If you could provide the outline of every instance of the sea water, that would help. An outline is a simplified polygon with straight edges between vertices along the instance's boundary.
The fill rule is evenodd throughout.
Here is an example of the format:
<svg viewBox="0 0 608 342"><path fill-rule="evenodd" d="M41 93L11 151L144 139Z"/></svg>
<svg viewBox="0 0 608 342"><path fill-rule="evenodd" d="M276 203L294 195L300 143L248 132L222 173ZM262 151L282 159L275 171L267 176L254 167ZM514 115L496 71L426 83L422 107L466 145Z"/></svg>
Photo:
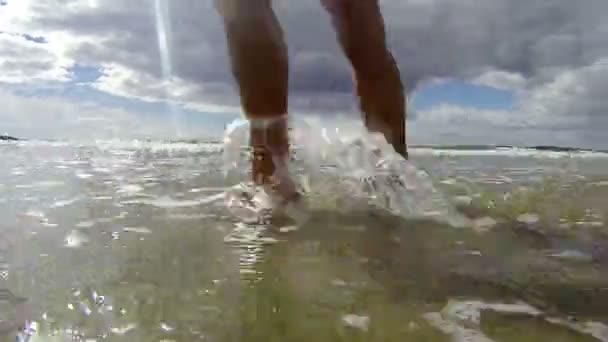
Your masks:
<svg viewBox="0 0 608 342"><path fill-rule="evenodd" d="M242 192L259 196L250 186L246 123L236 122L227 136L234 146L221 141L181 142L149 141L30 141L0 144L0 336L13 341L19 327L22 341L258 341L262 340L315 341L605 341L608 306L608 246L605 222L608 216L607 155L593 152L570 153L514 149L461 150L411 147L409 162L397 157L383 140L358 130L294 121L292 125L293 158L288 169L304 193L304 207L283 224L259 224L256 217L260 208L273 208L271 193L248 208L240 204ZM453 217L465 217L466 225L453 224Z"/></svg>

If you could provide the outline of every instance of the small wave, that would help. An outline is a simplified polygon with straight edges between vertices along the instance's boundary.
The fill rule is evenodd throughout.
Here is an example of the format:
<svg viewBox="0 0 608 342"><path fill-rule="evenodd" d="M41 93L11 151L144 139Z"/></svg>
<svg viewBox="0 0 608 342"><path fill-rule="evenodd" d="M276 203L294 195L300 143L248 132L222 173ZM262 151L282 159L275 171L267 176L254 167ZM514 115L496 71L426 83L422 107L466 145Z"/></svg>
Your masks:
<svg viewBox="0 0 608 342"><path fill-rule="evenodd" d="M154 141L148 141L132 140L130 141L118 140L112 141L96 141L93 147L96 147L102 150L118 150L131 151L146 150L154 153L157 152L184 152L193 153L208 152L212 153L221 151L222 145L218 143L210 142L176 142Z"/></svg>
<svg viewBox="0 0 608 342"><path fill-rule="evenodd" d="M504 314L517 314L544 319L546 322L567 328L577 332L591 336L603 342L608 342L608 326L599 322L572 322L553 317L545 317L542 312L526 303L522 302L512 304L498 303L488 303L480 301L459 301L455 300L449 302L445 308L440 312L428 313L423 316L430 325L438 329L448 335L451 335L454 341L494 342L494 340L486 336L480 327L482 311L488 310Z"/></svg>
<svg viewBox="0 0 608 342"><path fill-rule="evenodd" d="M116 139L114 140L99 140L83 142L73 141L27 140L9 144L21 147L42 147L61 148L65 147L80 148L94 148L104 151L129 154L138 151L148 151L154 153L162 152L197 153L219 153L226 147L226 141L220 142L212 140L169 141L161 140L124 140ZM544 159L579 158L589 159L600 158L608 158L608 152L583 149L571 148L522 147L512 146L437 146L416 145L408 147L409 156L495 156L518 157L528 157ZM238 139L234 133L241 130L239 126L247 124L245 120L237 120L228 126L227 133L232 135L233 143L239 144L241 149L247 147L246 133L240 131ZM311 142L307 140L294 144L294 149L301 149ZM325 136L320 138L325 140L334 138L327 135L330 129L315 127L324 132ZM306 136L300 127L300 137ZM301 122L306 121L310 127L310 121L297 120Z"/></svg>

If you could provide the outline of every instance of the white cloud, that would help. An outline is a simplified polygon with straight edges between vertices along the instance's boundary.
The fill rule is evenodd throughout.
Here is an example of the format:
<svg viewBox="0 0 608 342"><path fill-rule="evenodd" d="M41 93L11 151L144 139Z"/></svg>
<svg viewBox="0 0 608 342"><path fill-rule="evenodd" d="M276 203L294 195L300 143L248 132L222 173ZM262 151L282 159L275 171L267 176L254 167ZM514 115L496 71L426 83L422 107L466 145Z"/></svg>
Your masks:
<svg viewBox="0 0 608 342"><path fill-rule="evenodd" d="M69 79L69 73L67 69L72 65L72 61L63 57L57 50L55 45L47 44L40 44L26 38L20 34L0 33L0 82L11 83L31 83L51 81L65 81Z"/></svg>
<svg viewBox="0 0 608 342"><path fill-rule="evenodd" d="M133 112L118 108L102 107L95 103L74 101L55 96L21 96L0 88L0 101L4 109L0 113L0 131L9 133L19 137L34 139L56 139L63 140L67 139L80 140L149 138L172 139L180 137L196 137L200 138L212 136L215 132L210 131L208 127L200 126L172 127L168 120L161 118L156 118L144 112Z"/></svg>
<svg viewBox="0 0 608 342"><path fill-rule="evenodd" d="M520 73L515 73L498 70L492 70L484 73L478 76L472 80L472 83L479 85L486 86L498 89L516 91L521 91L526 86L527 82L526 78Z"/></svg>
<svg viewBox="0 0 608 342"><path fill-rule="evenodd" d="M586 127L593 130L599 122L608 123L608 102L605 97L608 92L608 64L599 61L591 65L562 72L549 82L539 85L522 95L519 104L520 111L531 118L536 125L542 125L565 128L579 128Z"/></svg>
<svg viewBox="0 0 608 342"><path fill-rule="evenodd" d="M440 105L417 113L417 120L410 126L423 128L453 141L473 141L480 143L499 140L506 144L519 144L524 145L537 144L560 144L582 146L596 148L606 148L608 141L605 131L608 126L608 102L604 98L608 91L608 63L599 61L592 65L565 71L557 75L549 82L531 86L524 92L519 92L514 108L506 110L486 110L450 105Z"/></svg>

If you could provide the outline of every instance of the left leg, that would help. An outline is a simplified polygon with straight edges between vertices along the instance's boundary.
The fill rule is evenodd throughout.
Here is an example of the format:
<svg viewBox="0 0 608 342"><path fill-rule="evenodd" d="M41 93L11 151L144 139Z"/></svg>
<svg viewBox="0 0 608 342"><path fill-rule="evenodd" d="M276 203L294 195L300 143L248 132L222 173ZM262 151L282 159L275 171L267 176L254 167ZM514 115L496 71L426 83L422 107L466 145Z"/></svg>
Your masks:
<svg viewBox="0 0 608 342"><path fill-rule="evenodd" d="M379 7L378 0L320 0L330 15L341 46L353 69L357 92L366 127L371 131L383 133L388 143L393 145L395 151L407 159L406 130L406 113L404 87L402 83L397 65L387 46L384 21Z"/></svg>
<svg viewBox="0 0 608 342"><path fill-rule="evenodd" d="M238 86L242 108L251 125L251 142L254 152L252 167L253 181L259 185L275 185L286 200L292 200L299 196L292 181L285 174L289 157L289 148L287 118L288 96L288 68L287 51L282 30L276 17L270 0L216 0L218 9L223 19L232 71Z"/></svg>

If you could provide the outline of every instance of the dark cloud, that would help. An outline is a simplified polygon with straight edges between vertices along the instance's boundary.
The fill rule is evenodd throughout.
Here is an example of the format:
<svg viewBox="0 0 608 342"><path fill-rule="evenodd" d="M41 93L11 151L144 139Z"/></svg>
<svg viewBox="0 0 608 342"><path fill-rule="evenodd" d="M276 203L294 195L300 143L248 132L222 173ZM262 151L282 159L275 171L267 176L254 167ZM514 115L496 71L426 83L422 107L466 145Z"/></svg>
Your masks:
<svg viewBox="0 0 608 342"><path fill-rule="evenodd" d="M481 66L521 73L529 77L537 76L544 68L565 68L585 65L608 51L608 45L603 31L604 19L599 13L608 14L608 2L597 0L581 2L566 0L492 0L483 2L466 0L456 2L444 0L412 1L385 0L382 4L391 45L411 89L418 81L432 77L462 77L475 74ZM80 56L91 54L102 61L115 60L146 72L159 74L156 26L153 2L141 1L126 2L107 1L100 3L100 7L73 11L57 11L52 2L36 5L40 16L34 19L43 27L70 29L77 35L92 35L103 38L103 46L91 50L89 45L76 52ZM290 54L295 60L301 55L315 55L318 66L294 64L294 75L304 79L293 83L296 90L334 89L339 92L351 91L345 80L345 62L341 57L328 18L316 0L288 0L276 5L280 20L289 40ZM211 1L179 0L168 2L175 72L186 79L199 82L228 81L224 37L220 23ZM134 55L147 56L147 62Z"/></svg>

